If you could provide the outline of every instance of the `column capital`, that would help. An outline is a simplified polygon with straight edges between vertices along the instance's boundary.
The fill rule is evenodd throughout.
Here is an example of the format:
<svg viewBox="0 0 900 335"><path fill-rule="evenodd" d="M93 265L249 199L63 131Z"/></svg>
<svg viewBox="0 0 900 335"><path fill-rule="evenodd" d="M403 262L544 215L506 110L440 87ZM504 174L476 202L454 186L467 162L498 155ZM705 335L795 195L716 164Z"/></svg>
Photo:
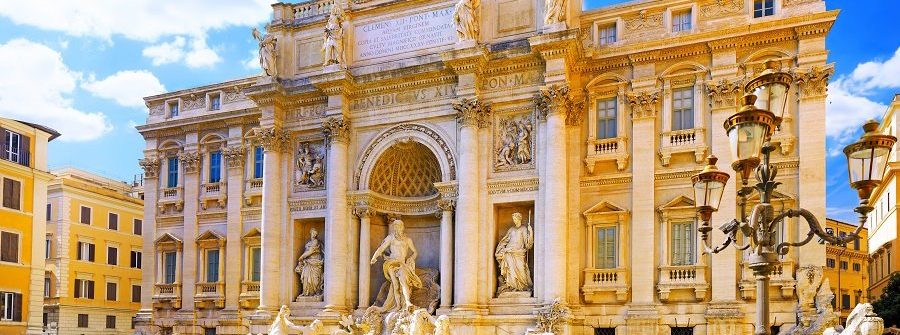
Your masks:
<svg viewBox="0 0 900 335"><path fill-rule="evenodd" d="M626 96L627 101L632 108L632 119L655 118L658 113L659 105L659 91L648 92L647 90L639 93L631 93Z"/></svg>
<svg viewBox="0 0 900 335"><path fill-rule="evenodd" d="M437 207L442 211L452 211L454 210L456 201L453 199L439 199L437 202Z"/></svg>
<svg viewBox="0 0 900 335"><path fill-rule="evenodd" d="M190 152L186 151L178 154L178 158L181 162L185 174L189 174L198 173L200 168L200 152Z"/></svg>
<svg viewBox="0 0 900 335"><path fill-rule="evenodd" d="M534 101L538 114L539 120L546 120L547 117L554 114L563 114L566 119L566 124L572 126L578 126L583 122L584 112L586 106L583 97L578 97L568 86L554 84L541 89L539 94L535 96Z"/></svg>
<svg viewBox="0 0 900 335"><path fill-rule="evenodd" d="M459 127L476 126L482 128L487 127L490 123L490 104L481 102L478 98L461 98L458 100L452 102L452 106L456 113L456 117Z"/></svg>
<svg viewBox="0 0 900 335"><path fill-rule="evenodd" d="M147 157L139 160L139 166L143 169L144 173L144 178L149 179L158 178L159 171L160 167L160 160L155 157Z"/></svg>
<svg viewBox="0 0 900 335"><path fill-rule="evenodd" d="M827 94L827 87L829 79L834 73L834 68L832 64L830 64L823 67L815 66L806 70L800 70L796 69L792 71L799 89L798 94L802 100L821 98L825 98Z"/></svg>
<svg viewBox="0 0 900 335"><path fill-rule="evenodd" d="M570 99L568 107L566 109L566 125L571 126L580 126L584 120L586 105L585 101L582 99Z"/></svg>
<svg viewBox="0 0 900 335"><path fill-rule="evenodd" d="M245 148L242 146L228 146L223 151L223 155L225 158L227 165L228 169L239 169L244 166L245 158Z"/></svg>
<svg viewBox="0 0 900 335"><path fill-rule="evenodd" d="M713 109L723 109L736 107L738 99L743 91L743 82L739 79L730 80L723 78L717 81L715 80L708 81L705 83L706 91Z"/></svg>
<svg viewBox="0 0 900 335"><path fill-rule="evenodd" d="M254 129L254 135L253 142L258 145L262 146L265 151L280 151L288 149L289 135L278 126L270 126L266 127L258 127Z"/></svg>
<svg viewBox="0 0 900 335"><path fill-rule="evenodd" d="M343 117L329 117L322 121L322 125L323 131L326 138L329 143L337 142L344 143L349 143L351 130L351 124L349 120Z"/></svg>
<svg viewBox="0 0 900 335"><path fill-rule="evenodd" d="M371 217L376 215L378 213L377 212L366 204L367 205L362 205L356 206L353 210L353 215L354 215L361 219L366 218L371 218Z"/></svg>

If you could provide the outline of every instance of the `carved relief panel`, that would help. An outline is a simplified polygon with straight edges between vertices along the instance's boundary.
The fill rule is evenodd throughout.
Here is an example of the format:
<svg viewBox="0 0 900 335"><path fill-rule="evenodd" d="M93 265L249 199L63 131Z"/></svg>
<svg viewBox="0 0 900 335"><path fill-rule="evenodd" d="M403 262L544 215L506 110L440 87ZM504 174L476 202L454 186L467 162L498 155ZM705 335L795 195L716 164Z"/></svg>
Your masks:
<svg viewBox="0 0 900 335"><path fill-rule="evenodd" d="M520 112L513 111L505 113L501 112L495 114L493 141L494 159L493 161L494 171L499 172L529 169L534 167L534 152L535 148L534 141L534 114L529 112Z"/></svg>
<svg viewBox="0 0 900 335"><path fill-rule="evenodd" d="M325 185L326 161L326 154L324 139L316 139L318 140L298 141L295 151L293 182L295 192L323 189Z"/></svg>

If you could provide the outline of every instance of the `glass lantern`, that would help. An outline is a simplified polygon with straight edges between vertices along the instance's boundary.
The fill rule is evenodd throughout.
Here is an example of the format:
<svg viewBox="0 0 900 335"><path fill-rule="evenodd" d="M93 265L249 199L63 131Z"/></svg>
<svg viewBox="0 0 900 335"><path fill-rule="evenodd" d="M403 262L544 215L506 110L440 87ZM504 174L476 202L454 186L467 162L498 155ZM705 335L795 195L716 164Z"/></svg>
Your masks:
<svg viewBox="0 0 900 335"><path fill-rule="evenodd" d="M718 170L716 164L718 159L712 155L707 158L708 163L704 169L699 173L692 176L692 180L695 203L695 206L700 214L702 221L707 222L709 221L713 212L717 211L720 204L725 187L730 177L727 173Z"/></svg>
<svg viewBox="0 0 900 335"><path fill-rule="evenodd" d="M745 86L745 93L756 95L757 99L755 103L756 108L769 111L776 115L778 120L782 118L785 112L788 99L788 92L793 81L793 77L788 73L778 71L779 61L770 60L765 63L766 68L761 74L750 81Z"/></svg>
<svg viewBox="0 0 900 335"><path fill-rule="evenodd" d="M743 97L743 106L739 112L726 119L724 126L729 139L729 146L733 160L732 167L741 174L742 180L746 181L753 169L759 165L763 145L768 140L776 121L775 117L770 111L755 108L756 97L750 93Z"/></svg>
<svg viewBox="0 0 900 335"><path fill-rule="evenodd" d="M869 120L862 126L865 132L858 141L846 146L843 150L847 158L849 177L851 187L857 190L862 206L866 206L873 190L881 183L892 148L897 139L891 135L880 134L878 131L879 123L873 120Z"/></svg>

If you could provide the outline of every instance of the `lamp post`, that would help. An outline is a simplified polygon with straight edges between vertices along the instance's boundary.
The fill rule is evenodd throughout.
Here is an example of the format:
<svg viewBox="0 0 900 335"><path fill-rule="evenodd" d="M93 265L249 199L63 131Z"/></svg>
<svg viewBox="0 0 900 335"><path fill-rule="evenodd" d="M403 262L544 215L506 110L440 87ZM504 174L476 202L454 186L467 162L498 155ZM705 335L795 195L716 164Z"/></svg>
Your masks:
<svg viewBox="0 0 900 335"><path fill-rule="evenodd" d="M776 181L777 169L770 162L770 156L775 147L769 142L773 134L777 131L786 108L789 88L793 80L790 74L776 71L776 63L768 62L765 71L745 85L741 108L724 122L733 160L731 165L740 179L742 187L737 194L743 207L748 196L755 191L759 194L759 203L753 206L748 218L741 208L741 217L730 221L718 228L728 237L719 245L713 246L710 237L712 213L717 210L729 178L728 174L718 170L716 166L717 158L710 156L706 167L692 178L696 209L702 222L699 229L706 253L718 253L732 244L739 250L749 250L749 266L753 271L756 282L757 298L757 313L755 335L769 335L769 280L774 267L779 262L778 255L786 255L789 248L803 246L817 236L821 240L837 245L843 245L858 238L868 213L873 209L868 202L871 193L880 184L891 149L896 140L894 136L878 134L878 122L868 121L863 127L865 133L858 141L843 148L847 157L851 187L857 190L860 200L860 205L854 209L859 215L859 225L854 233L843 237L838 237L827 234L813 214L805 209L788 209L776 216L770 201L773 193L780 183ZM809 232L802 240L777 243L777 227L784 219L802 217L809 227ZM752 172L757 182L752 186L747 186ZM746 242L739 241L738 234L743 235Z"/></svg>

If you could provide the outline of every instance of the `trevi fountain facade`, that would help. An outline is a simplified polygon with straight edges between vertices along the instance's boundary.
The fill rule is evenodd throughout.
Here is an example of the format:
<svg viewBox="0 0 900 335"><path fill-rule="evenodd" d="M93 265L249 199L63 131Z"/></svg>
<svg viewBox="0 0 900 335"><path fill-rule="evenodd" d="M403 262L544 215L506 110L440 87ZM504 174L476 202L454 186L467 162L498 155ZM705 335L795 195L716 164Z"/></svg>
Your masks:
<svg viewBox="0 0 900 335"><path fill-rule="evenodd" d="M148 122L137 127L146 141L143 160L145 197L142 308L135 321L138 334L600 334L749 334L755 311L755 283L741 251L731 249L712 255L700 252L690 176L700 170L707 156L730 157L722 123L736 110L741 85L772 61L796 76L784 122L774 137L780 192L772 199L777 211L802 206L825 220L825 99L827 82L833 70L824 41L837 15L820 0L643 0L585 11L577 0L313 0L272 4L272 22L251 34L259 43L261 75L147 97ZM820 276L826 248L814 243L784 255L771 281L773 331L786 333L798 323L816 324L817 295L829 293ZM723 223L740 214L741 205L727 199L712 220ZM780 240L797 240L807 229L790 220L779 227ZM734 186L723 197L736 199Z"/></svg>

